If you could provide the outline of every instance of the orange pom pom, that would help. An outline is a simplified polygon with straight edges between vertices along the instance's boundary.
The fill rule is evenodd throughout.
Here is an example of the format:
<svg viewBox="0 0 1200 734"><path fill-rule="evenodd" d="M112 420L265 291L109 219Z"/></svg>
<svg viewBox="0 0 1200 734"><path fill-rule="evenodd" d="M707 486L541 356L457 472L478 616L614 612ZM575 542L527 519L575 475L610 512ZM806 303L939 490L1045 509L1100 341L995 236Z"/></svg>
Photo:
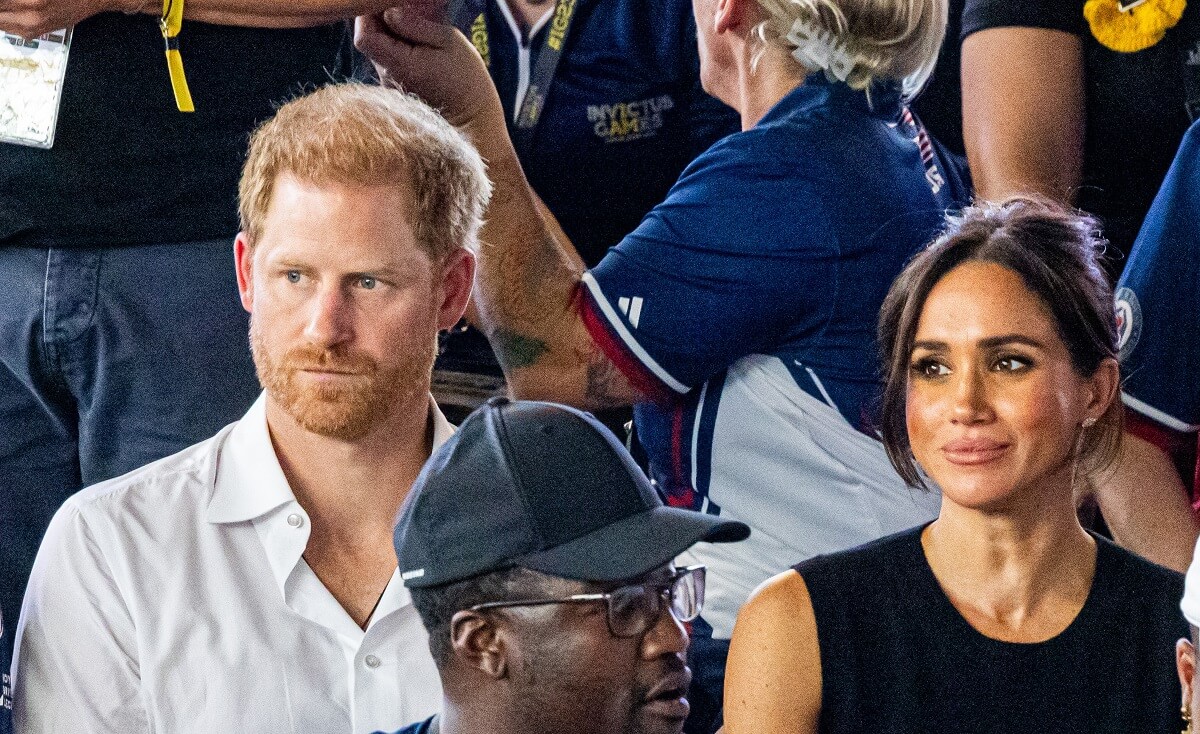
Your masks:
<svg viewBox="0 0 1200 734"><path fill-rule="evenodd" d="M1186 0L1147 0L1126 11L1119 9L1118 0L1087 0L1083 12L1094 37L1105 47L1117 52L1130 53L1143 50L1156 44L1163 39L1167 31L1178 23L1186 7Z"/></svg>

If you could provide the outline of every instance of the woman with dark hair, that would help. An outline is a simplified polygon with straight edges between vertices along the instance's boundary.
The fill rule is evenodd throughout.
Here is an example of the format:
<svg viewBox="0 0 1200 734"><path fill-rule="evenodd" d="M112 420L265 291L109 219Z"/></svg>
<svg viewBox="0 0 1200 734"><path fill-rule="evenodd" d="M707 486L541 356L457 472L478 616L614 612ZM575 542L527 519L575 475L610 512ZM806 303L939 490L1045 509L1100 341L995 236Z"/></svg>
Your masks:
<svg viewBox="0 0 1200 734"><path fill-rule="evenodd" d="M1051 204L1021 199L969 209L904 269L884 301L879 332L886 377L882 434L890 459L910 487L924 487L930 478L944 493L940 514L932 523L844 552L813 558L768 581L741 610L732 640L725 697L726 734L837 732L1166 732L1177 726L1180 688L1167 651L1187 629L1177 607L1183 579L1083 530L1072 499L1077 475L1108 463L1120 444L1121 408L1112 295L1099 263L1094 221Z"/></svg>

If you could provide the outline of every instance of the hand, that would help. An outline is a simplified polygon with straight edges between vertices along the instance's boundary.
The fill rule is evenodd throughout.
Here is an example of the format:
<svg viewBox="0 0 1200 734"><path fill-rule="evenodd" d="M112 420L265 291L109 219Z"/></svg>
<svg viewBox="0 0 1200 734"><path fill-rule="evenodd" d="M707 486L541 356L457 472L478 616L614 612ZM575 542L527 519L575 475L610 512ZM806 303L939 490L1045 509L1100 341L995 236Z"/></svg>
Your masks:
<svg viewBox="0 0 1200 734"><path fill-rule="evenodd" d="M85 19L101 12L113 10L136 10L136 7L126 8L125 4L130 0L0 0L0 30L28 38L34 38L61 28L72 26Z"/></svg>
<svg viewBox="0 0 1200 734"><path fill-rule="evenodd" d="M504 130L502 107L485 65L472 44L456 29L445 22L445 0L411 0L380 14L356 18L355 45L373 61L382 83L415 94L432 107L437 108L450 123L461 127L483 124L483 130L498 123L500 130Z"/></svg>

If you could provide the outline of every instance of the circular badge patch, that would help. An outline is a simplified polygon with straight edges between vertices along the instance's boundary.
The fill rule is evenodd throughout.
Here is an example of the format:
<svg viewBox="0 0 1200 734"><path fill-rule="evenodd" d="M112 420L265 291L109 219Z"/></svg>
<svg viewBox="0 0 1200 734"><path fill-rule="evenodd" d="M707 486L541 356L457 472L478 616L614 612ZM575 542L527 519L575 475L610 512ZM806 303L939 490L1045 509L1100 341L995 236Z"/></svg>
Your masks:
<svg viewBox="0 0 1200 734"><path fill-rule="evenodd" d="M1132 290L1126 287L1120 287L1115 294L1115 310L1119 355L1120 361L1125 361L1136 346L1140 337L1142 326L1142 317L1140 305L1136 295Z"/></svg>

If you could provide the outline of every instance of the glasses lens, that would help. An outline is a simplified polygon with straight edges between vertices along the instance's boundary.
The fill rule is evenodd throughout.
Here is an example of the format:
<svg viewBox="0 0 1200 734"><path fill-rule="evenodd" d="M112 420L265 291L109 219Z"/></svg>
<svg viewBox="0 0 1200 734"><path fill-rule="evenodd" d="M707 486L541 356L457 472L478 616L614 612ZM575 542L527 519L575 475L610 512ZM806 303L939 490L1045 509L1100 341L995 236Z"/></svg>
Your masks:
<svg viewBox="0 0 1200 734"><path fill-rule="evenodd" d="M705 584L705 569L702 565L681 570L670 585L639 585L619 587L608 594L608 620L610 631L617 637L633 637L643 634L657 622L662 612L664 599L668 600L672 616L680 622L690 622L698 617L703 607Z"/></svg>
<svg viewBox="0 0 1200 734"><path fill-rule="evenodd" d="M650 628L661 612L663 592L662 587L637 585L620 587L610 592L608 600L608 619L610 630L616 637L632 637L640 635Z"/></svg>
<svg viewBox="0 0 1200 734"><path fill-rule="evenodd" d="M674 617L681 622L690 622L697 618L701 612L704 600L705 580L705 570L703 566L684 569L670 588L670 596L671 610Z"/></svg>

